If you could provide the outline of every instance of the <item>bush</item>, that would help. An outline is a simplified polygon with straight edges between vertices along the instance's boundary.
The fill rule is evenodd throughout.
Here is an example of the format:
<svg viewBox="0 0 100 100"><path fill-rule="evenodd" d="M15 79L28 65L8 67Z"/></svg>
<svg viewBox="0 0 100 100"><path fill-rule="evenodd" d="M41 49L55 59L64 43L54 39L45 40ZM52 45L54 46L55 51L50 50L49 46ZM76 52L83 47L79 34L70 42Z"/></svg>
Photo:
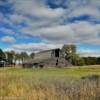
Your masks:
<svg viewBox="0 0 100 100"><path fill-rule="evenodd" d="M72 54L71 58L72 60L72 64L77 66L81 66L84 65L84 59L82 58L77 54Z"/></svg>

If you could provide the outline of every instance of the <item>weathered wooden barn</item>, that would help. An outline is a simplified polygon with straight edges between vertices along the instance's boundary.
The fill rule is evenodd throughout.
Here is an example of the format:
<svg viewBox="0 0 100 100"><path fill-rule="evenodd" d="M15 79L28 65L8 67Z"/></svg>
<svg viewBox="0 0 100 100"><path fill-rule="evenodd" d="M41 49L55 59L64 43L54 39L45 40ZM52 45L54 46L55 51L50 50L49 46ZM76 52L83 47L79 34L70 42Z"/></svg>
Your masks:
<svg viewBox="0 0 100 100"><path fill-rule="evenodd" d="M66 60L65 59L61 50L59 49L54 49L50 50L42 51L40 52L35 54L35 55L34 59L29 59L29 58L24 60L23 66L24 68L29 67L27 68L31 67L30 68L34 67L32 68L37 67L42 67L40 68L45 67L64 67L70 65L70 63Z"/></svg>

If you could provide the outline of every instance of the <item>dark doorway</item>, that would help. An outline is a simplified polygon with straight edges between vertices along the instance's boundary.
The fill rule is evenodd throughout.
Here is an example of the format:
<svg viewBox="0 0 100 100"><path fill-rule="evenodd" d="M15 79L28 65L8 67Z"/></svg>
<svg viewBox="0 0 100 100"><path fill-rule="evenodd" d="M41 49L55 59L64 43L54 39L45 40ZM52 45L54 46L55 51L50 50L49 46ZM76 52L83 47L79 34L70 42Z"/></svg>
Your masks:
<svg viewBox="0 0 100 100"><path fill-rule="evenodd" d="M59 57L59 51L61 50L57 49L55 51L55 57Z"/></svg>
<svg viewBox="0 0 100 100"><path fill-rule="evenodd" d="M58 66L58 58L56 61L56 66Z"/></svg>

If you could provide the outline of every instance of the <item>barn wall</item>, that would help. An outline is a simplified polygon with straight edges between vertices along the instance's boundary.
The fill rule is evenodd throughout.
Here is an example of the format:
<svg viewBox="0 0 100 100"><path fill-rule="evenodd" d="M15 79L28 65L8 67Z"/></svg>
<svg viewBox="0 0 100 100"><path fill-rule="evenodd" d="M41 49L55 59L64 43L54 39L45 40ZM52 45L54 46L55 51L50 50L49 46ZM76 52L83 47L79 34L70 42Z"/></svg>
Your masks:
<svg viewBox="0 0 100 100"><path fill-rule="evenodd" d="M24 62L24 67L34 67L35 65L35 67L39 66L48 67L64 67L68 65L69 65L71 64L67 61L65 59L62 54L62 52L63 51L59 50L59 57L56 57L55 54L57 49L53 49L55 50L50 50L37 53L35 55L34 59L26 59L25 64Z"/></svg>
<svg viewBox="0 0 100 100"><path fill-rule="evenodd" d="M43 59L41 60L51 58L51 52L53 51L48 51L44 52L36 53L34 59Z"/></svg>

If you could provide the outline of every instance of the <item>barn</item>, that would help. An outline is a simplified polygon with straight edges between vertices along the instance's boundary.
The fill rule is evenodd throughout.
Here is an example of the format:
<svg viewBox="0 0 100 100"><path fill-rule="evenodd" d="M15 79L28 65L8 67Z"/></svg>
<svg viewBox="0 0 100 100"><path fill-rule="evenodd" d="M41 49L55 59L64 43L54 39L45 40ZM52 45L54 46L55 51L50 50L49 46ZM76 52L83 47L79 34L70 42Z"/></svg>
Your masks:
<svg viewBox="0 0 100 100"><path fill-rule="evenodd" d="M29 58L24 60L23 65L24 68L29 67L27 68L41 67L39 68L46 67L64 67L70 65L72 65L64 58L62 50L61 51L58 47L57 49L54 49L42 51L35 54L34 59L29 59Z"/></svg>

